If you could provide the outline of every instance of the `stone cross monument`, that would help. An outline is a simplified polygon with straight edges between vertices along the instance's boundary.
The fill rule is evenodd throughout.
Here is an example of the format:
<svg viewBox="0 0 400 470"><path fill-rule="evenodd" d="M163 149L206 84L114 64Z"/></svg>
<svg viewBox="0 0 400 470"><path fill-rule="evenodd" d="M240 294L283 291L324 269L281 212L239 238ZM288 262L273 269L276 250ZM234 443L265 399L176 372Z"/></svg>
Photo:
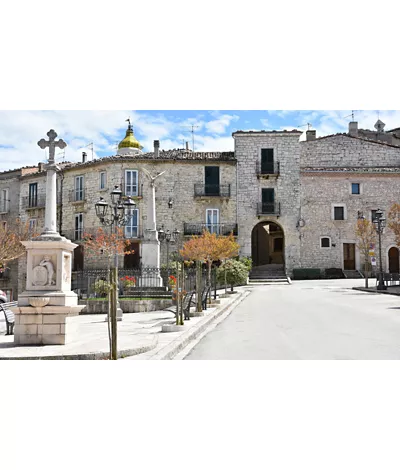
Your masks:
<svg viewBox="0 0 400 470"><path fill-rule="evenodd" d="M142 244L142 266L145 268L153 268L160 269L160 243L158 239L158 234L156 226L156 216L155 193L155 182L157 178L161 176L164 172L159 173L153 176L148 170L144 169L143 170L149 180L151 191L151 196L148 200L147 211L147 220L146 229L144 233L144 238ZM158 286L162 286L162 280L161 276L157 276L156 282ZM146 279L145 275L144 279Z"/></svg>
<svg viewBox="0 0 400 470"><path fill-rule="evenodd" d="M53 129L47 133L49 140L41 139L37 144L43 149L49 146L49 161L46 167L47 172L46 189L45 226L41 235L32 240L22 242L27 250L26 290L18 298L18 307L14 310L15 318L14 344L34 344L38 345L63 344L72 339L76 323L72 317L76 317L84 306L78 306L77 295L71 289L71 264L72 254L77 245L63 237L57 232L57 212L56 173L58 168L55 163L54 155L56 147L63 149L67 144L62 140L55 141L57 134Z"/></svg>

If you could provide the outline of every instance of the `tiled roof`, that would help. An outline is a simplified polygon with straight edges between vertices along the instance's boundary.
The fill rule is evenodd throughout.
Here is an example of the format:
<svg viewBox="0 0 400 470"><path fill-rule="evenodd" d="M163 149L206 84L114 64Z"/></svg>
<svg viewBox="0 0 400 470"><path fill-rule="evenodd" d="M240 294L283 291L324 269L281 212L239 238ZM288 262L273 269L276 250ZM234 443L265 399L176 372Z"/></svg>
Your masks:
<svg viewBox="0 0 400 470"><path fill-rule="evenodd" d="M400 174L400 166L379 166L369 167L347 166L345 167L301 167L301 173L358 173L389 174Z"/></svg>
<svg viewBox="0 0 400 470"><path fill-rule="evenodd" d="M123 155L125 156L116 155L83 162L75 162L65 166L66 169L89 166L101 163L108 163L126 161L138 161L136 162L145 161L159 162L168 161L229 161L236 162L235 156L233 151L225 152L195 152L179 149L174 149L172 150L160 150L158 158L154 158L154 152L150 152L134 155Z"/></svg>
<svg viewBox="0 0 400 470"><path fill-rule="evenodd" d="M253 130L244 131L240 130L233 132L232 135L233 136L237 134L253 134L251 133L257 134L261 133L262 134L301 134L304 132L296 129L294 129L290 131L286 130L279 130L281 131L274 130L270 131L262 130L253 131Z"/></svg>
<svg viewBox="0 0 400 470"><path fill-rule="evenodd" d="M364 138L366 137L359 137L353 136L347 133L335 133L337 134L333 134L320 137L310 141L301 141L301 144L318 142L318 141L334 137L340 136L344 136L353 139L355 139L363 141L380 145L388 146L390 147L399 149L399 146L386 143L382 141L380 141Z"/></svg>

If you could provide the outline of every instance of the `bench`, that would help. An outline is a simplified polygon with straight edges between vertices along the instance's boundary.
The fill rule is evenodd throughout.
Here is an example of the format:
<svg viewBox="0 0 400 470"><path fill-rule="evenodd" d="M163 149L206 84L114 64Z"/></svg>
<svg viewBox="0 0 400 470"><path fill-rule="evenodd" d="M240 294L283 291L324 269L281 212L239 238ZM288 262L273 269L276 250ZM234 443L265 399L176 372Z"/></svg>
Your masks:
<svg viewBox="0 0 400 470"><path fill-rule="evenodd" d="M207 299L210 293L211 289L211 288L209 285L208 287L204 287L202 293L201 299L203 311L207 309Z"/></svg>
<svg viewBox="0 0 400 470"><path fill-rule="evenodd" d="M193 297L195 293L194 291L189 291L191 292L186 293L182 301L184 317L184 320L190 320L190 315L189 317L190 309L191 305L195 302L193 302ZM177 315L177 311L175 306L175 309L171 309L171 307L169 307L162 310L170 311L176 315Z"/></svg>
<svg viewBox="0 0 400 470"><path fill-rule="evenodd" d="M0 310L3 311L5 318L7 330L6 335L13 335L13 331L15 323L15 317L14 313L10 310L10 308L17 307L18 303L15 301L11 302L8 302L4 303L0 302Z"/></svg>

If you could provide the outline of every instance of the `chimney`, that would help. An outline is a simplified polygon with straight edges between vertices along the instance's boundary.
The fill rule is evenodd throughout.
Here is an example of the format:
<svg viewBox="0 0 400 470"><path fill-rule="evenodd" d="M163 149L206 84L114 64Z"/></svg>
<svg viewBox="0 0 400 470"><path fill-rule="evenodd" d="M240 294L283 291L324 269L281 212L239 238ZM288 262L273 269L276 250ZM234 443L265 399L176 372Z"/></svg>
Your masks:
<svg viewBox="0 0 400 470"><path fill-rule="evenodd" d="M154 140L154 158L159 158L159 148L160 144L159 140Z"/></svg>
<svg viewBox="0 0 400 470"><path fill-rule="evenodd" d="M43 164L44 163L40 162L38 164L38 172L43 172Z"/></svg>
<svg viewBox="0 0 400 470"><path fill-rule="evenodd" d="M186 151L189 151L189 143L190 142L186 141Z"/></svg>
<svg viewBox="0 0 400 470"><path fill-rule="evenodd" d="M358 122L352 121L353 122L349 122L349 135L354 137L358 137Z"/></svg>
<svg viewBox="0 0 400 470"><path fill-rule="evenodd" d="M86 152L82 152L82 163L85 163L87 160L87 154Z"/></svg>
<svg viewBox="0 0 400 470"><path fill-rule="evenodd" d="M306 141L312 141L316 140L316 130L307 130L306 133Z"/></svg>

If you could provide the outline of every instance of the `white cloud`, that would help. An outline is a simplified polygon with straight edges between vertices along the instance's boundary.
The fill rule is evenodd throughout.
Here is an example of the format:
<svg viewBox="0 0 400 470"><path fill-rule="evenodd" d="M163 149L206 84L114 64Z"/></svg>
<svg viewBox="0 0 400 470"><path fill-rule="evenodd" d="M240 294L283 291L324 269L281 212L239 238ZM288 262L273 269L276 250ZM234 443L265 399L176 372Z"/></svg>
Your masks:
<svg viewBox="0 0 400 470"><path fill-rule="evenodd" d="M210 133L219 134L223 134L226 132L226 128L229 127L232 121L237 121L240 117L236 115L232 115L224 114L218 116L217 119L207 122L205 125L206 130Z"/></svg>

